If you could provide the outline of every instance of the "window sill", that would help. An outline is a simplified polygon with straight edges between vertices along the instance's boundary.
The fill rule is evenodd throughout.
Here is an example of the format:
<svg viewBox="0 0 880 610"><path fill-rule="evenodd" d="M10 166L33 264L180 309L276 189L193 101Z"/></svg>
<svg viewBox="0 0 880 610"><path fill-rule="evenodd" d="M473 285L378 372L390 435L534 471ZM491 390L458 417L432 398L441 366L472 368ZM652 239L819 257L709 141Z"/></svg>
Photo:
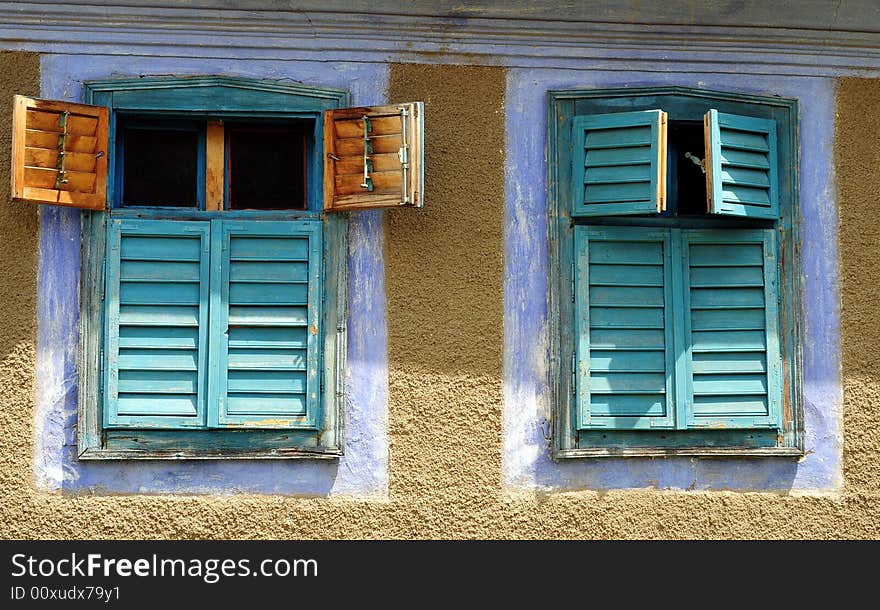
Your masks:
<svg viewBox="0 0 880 610"><path fill-rule="evenodd" d="M211 431L123 430L106 430L102 433L100 443L80 448L79 460L107 460L254 459L331 459L340 457L343 453L341 439L316 430L215 430Z"/></svg>
<svg viewBox="0 0 880 610"><path fill-rule="evenodd" d="M606 447L592 447L588 448L566 449L555 450L553 457L556 460L563 460L581 458L650 457L648 458L665 457L692 456L710 458L802 458L805 454L802 449L794 447L767 447L745 448L719 447L640 447L628 448Z"/></svg>
<svg viewBox="0 0 880 610"><path fill-rule="evenodd" d="M343 455L342 450L334 449L291 449L251 450L207 450L203 449L171 450L102 449L87 449L78 455L78 459L90 461L117 460L268 460L291 459L315 459L328 460L337 459Z"/></svg>

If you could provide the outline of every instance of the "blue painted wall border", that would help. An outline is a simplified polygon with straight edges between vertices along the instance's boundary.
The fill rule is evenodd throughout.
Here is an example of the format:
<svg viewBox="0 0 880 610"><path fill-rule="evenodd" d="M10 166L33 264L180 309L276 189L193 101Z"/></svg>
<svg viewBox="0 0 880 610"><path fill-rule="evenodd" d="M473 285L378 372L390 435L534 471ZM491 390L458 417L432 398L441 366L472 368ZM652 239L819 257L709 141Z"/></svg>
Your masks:
<svg viewBox="0 0 880 610"><path fill-rule="evenodd" d="M504 464L505 483L511 488L562 491L580 489L664 488L709 490L816 491L838 490L842 484L841 397L837 237L837 212L833 186L834 79L735 74L537 69L510 69L507 78L506 117L507 168L506 173L504 307L505 315ZM771 459L624 458L581 459L553 462L547 438L550 414L548 375L549 358L547 312L548 281L546 127L547 90L653 86L674 85L789 97L799 99L800 189L804 322L803 368L806 457L799 461ZM734 65L723 71L735 72Z"/></svg>
<svg viewBox="0 0 880 610"><path fill-rule="evenodd" d="M352 214L349 230L348 282L349 286L346 386L346 454L338 460L154 462L81 462L76 459L76 431L78 323L78 292L80 261L80 226L78 210L45 206L40 211L37 315L38 319L35 476L37 484L44 489L78 493L222 493L243 492L320 496L327 495L386 496L388 483L387 402L387 364L382 217L381 212L359 212ZM354 105L385 104L389 69L383 64L310 62L277 62L172 58L46 55L42 59L42 97L81 101L83 80L144 75L169 75L219 74L300 82L309 85L349 89Z"/></svg>

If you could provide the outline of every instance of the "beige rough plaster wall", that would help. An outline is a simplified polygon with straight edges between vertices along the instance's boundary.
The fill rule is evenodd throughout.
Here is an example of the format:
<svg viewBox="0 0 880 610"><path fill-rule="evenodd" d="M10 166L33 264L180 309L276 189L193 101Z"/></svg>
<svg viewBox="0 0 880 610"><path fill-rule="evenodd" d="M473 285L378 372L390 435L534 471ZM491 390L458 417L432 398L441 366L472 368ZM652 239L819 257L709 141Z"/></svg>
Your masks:
<svg viewBox="0 0 880 610"><path fill-rule="evenodd" d="M390 491L388 500L302 499L277 496L76 496L38 492L33 485L33 398L36 217L32 210L10 209L6 190L0 203L0 296L4 304L0 320L0 537L17 538L561 538L880 537L880 469L878 462L880 403L878 305L880 229L873 220L880 211L880 115L865 112L880 95L879 81L843 80L839 86L836 160L841 219L845 412L845 488L841 494L826 495L638 490L544 494L506 492L502 476L502 235L504 160L503 152L505 71L499 68L411 65L394 65L391 72L390 100L426 100L428 186L425 210L386 213L386 239L389 348ZM21 54L0 55L0 90L7 101L14 92L35 92L39 82L36 57ZM9 154L9 104L0 118L0 156ZM7 189L8 175L0 172L0 186ZM8 158L1 157L0 171L7 172Z"/></svg>
<svg viewBox="0 0 880 610"><path fill-rule="evenodd" d="M837 140L835 168L840 206L841 314L841 331L843 347L844 407L844 476L847 490L871 495L876 504L880 490L880 428L877 424L880 413L880 264L880 224L876 220L880 214L880 116L876 100L880 99L880 79L842 79L838 87Z"/></svg>
<svg viewBox="0 0 880 610"><path fill-rule="evenodd" d="M37 95L41 86L38 54L0 52L0 448L0 500L4 507L17 502L17 495L33 493L33 464L34 441L33 423L35 395L36 331L36 277L38 238L38 215L34 206L11 204L10 188L12 101L13 94ZM9 520L3 519L0 528Z"/></svg>

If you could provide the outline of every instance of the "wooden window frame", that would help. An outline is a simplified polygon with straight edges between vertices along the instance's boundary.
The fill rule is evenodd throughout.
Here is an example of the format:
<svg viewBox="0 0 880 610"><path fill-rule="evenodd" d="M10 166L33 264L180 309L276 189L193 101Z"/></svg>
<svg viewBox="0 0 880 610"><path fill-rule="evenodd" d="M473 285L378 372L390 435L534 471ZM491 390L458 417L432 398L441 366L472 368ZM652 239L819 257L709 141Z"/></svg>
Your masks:
<svg viewBox="0 0 880 610"><path fill-rule="evenodd" d="M323 114L326 110L350 105L347 91L252 79L208 76L188 78L164 77L94 81L85 83L85 103L110 108L110 150L115 150L118 113L165 118L186 118L210 121L250 119L304 119L314 121L314 137L308 153L308 210L233 210L174 208L119 207L116 160L111 157L108 175L108 200L112 203L108 211L84 211L82 215L82 259L80 293L80 324L78 419L78 458L86 460L125 459L253 459L332 458L341 456L344 444L344 382L346 331L347 239L348 219L346 214L323 214L322 172ZM322 295L321 382L317 423L315 430L114 430L103 427L103 308L107 225L110 218L135 218L197 220L211 219L277 221L320 220L323 226L322 262L324 273Z"/></svg>
<svg viewBox="0 0 880 610"><path fill-rule="evenodd" d="M563 90L548 91L548 201L550 257L548 310L550 363L549 371L552 418L551 448L554 459L606 457L658 457L683 455L713 457L770 457L795 458L803 455L803 389L801 339L803 335L799 241L797 102L791 99L701 90L684 87L650 87L627 89ZM574 292L574 224L601 226L701 229L775 229L780 263L780 294L783 419L775 447L750 447L749 430L670 431L578 430L576 426L575 372L576 348L573 333L577 313ZM777 163L779 170L779 220L771 220L719 217L686 218L653 216L573 218L571 213L572 167L572 121L575 116L655 109L667 111L669 121L701 121L708 110L775 120L778 126Z"/></svg>

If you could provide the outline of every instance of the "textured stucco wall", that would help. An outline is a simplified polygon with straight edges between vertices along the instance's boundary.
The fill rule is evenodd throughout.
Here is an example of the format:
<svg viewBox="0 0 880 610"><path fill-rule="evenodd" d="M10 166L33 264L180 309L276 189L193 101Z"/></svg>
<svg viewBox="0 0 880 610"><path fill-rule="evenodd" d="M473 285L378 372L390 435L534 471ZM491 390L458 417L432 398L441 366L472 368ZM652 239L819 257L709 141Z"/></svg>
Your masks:
<svg viewBox="0 0 880 610"><path fill-rule="evenodd" d="M880 79L842 79L838 88L836 167L840 213L841 294L844 392L844 470L848 489L874 495L875 503L880 487L880 429L877 424L880 413L880 264L880 225L877 221L880 209L880 115L877 111L877 101L880 97Z"/></svg>
<svg viewBox="0 0 880 610"><path fill-rule="evenodd" d="M33 411L34 405L36 353L36 284L38 216L34 206L10 204L10 191L12 99L13 94L38 95L40 90L40 67L38 54L0 52L0 305L0 418L0 496L5 504L16 502L15 494L5 492L20 486L33 487L31 463L34 447Z"/></svg>
<svg viewBox="0 0 880 610"><path fill-rule="evenodd" d="M843 291L842 326L845 404L844 487L840 493L824 494L638 490L548 492L506 490L502 474L502 288L505 70L501 69L399 65L391 67L389 100L420 98L426 100L428 185L425 210L385 213L385 244L389 378L390 485L388 499L318 498L243 494L218 496L126 495L95 496L39 491L33 484L33 423L34 262L32 257L20 283L2 282L5 311L24 316L23 329L3 328L0 339L4 367L0 372L0 520L3 537L47 538L112 537L256 538L419 537L880 537L880 470L876 463L880 386L876 366L880 337L877 328L880 237L870 210L880 211L880 178L874 170L880 162L880 116L870 117L865 111L880 94L878 81L842 81L839 87L836 153ZM30 238L29 250L0 248L0 268L7 269L35 249L35 220L7 219L8 201L0 201L3 241ZM0 80L33 91L37 80L20 80L25 71L2 56L0 74L15 73L19 81ZM31 343L12 364L9 359L10 346ZM8 120L0 124L0 133L8 137Z"/></svg>

